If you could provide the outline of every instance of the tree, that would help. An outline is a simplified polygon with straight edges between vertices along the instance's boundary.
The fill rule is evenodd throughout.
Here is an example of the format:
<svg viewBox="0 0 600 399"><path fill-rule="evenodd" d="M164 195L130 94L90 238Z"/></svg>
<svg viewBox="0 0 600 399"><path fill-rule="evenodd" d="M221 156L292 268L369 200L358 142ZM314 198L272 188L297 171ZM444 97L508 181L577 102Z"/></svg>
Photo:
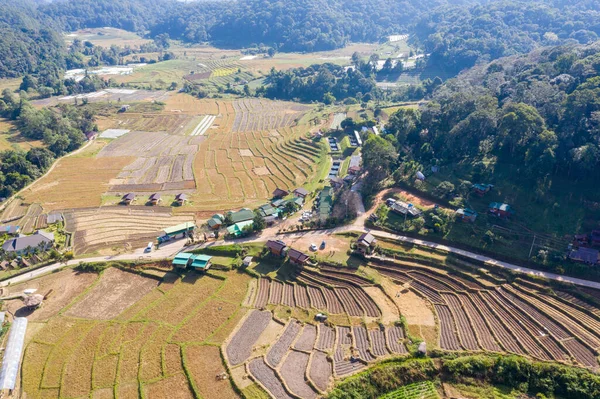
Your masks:
<svg viewBox="0 0 600 399"><path fill-rule="evenodd" d="M364 168L368 171L369 175L368 179L365 181L368 183L367 187L368 191L372 190L382 183L384 179L389 176L392 166L394 166L398 158L398 155L395 148L390 142L379 136L372 135L364 143L362 151Z"/></svg>
<svg viewBox="0 0 600 399"><path fill-rule="evenodd" d="M256 212L253 221L253 228L255 232L259 232L265 229L266 225L266 222L264 218L260 213Z"/></svg>

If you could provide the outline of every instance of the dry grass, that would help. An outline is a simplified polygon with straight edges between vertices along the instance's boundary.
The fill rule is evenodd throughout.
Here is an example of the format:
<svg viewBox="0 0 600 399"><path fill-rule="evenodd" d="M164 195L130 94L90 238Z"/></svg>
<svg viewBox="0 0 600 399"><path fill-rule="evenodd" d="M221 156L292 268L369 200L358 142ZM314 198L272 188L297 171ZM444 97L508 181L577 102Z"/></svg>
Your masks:
<svg viewBox="0 0 600 399"><path fill-rule="evenodd" d="M43 142L39 140L30 140L20 135L12 122L4 118L0 118L0 151L19 149L26 151L31 148L43 146Z"/></svg>
<svg viewBox="0 0 600 399"><path fill-rule="evenodd" d="M234 314L239 305L217 300L210 300L190 319L179 329L172 339L175 342L203 342L219 327L224 323Z"/></svg>
<svg viewBox="0 0 600 399"><path fill-rule="evenodd" d="M222 380L218 380L214 377L226 370L223 366L219 348L211 346L187 346L184 351L186 368L190 374L196 388L199 392L200 396L206 398L223 399L236 398L238 396L231 386L229 379Z"/></svg>
<svg viewBox="0 0 600 399"><path fill-rule="evenodd" d="M182 399L194 399L194 396L187 379L183 374L177 374L155 383L144 386L144 389L147 398L159 398Z"/></svg>

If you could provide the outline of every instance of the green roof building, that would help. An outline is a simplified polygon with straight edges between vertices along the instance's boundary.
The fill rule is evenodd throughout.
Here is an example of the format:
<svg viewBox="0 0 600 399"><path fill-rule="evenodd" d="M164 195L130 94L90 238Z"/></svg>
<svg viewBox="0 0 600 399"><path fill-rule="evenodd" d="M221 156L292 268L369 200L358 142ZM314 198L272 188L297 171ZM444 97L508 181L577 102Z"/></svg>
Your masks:
<svg viewBox="0 0 600 399"><path fill-rule="evenodd" d="M164 235L167 236L171 237L190 232L195 230L196 227L194 222L186 222L181 224L174 226L166 228L163 231Z"/></svg>
<svg viewBox="0 0 600 399"><path fill-rule="evenodd" d="M232 225L227 228L228 234L237 237L241 236L245 228L250 227L252 227L254 223L252 219L248 221L237 223Z"/></svg>
<svg viewBox="0 0 600 399"><path fill-rule="evenodd" d="M230 216L232 223L234 224L242 222L251 221L254 219L254 212L248 208L244 208L236 212L230 212L229 211L228 216Z"/></svg>
<svg viewBox="0 0 600 399"><path fill-rule="evenodd" d="M211 265L211 261L212 257L207 255L195 255L191 258L192 260L191 267L197 270L202 270L204 271L209 269Z"/></svg>
<svg viewBox="0 0 600 399"><path fill-rule="evenodd" d="M189 253L178 253L172 262L173 266L180 268L186 268L190 262L193 256L193 254Z"/></svg>

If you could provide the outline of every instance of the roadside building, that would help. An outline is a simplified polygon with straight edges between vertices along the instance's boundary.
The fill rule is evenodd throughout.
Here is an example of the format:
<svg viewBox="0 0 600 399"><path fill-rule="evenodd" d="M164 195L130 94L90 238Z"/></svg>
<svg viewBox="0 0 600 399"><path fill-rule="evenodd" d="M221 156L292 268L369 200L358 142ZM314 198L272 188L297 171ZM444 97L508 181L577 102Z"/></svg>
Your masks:
<svg viewBox="0 0 600 399"><path fill-rule="evenodd" d="M513 211L509 204L494 202L489 204L489 212L499 217L506 218L510 216L513 212Z"/></svg>
<svg viewBox="0 0 600 399"><path fill-rule="evenodd" d="M195 222L186 222L181 224L167 228L163 230L161 235L158 239L159 243L165 242L171 239L182 238L190 236L196 228Z"/></svg>
<svg viewBox="0 0 600 399"><path fill-rule="evenodd" d="M135 199L135 194L131 193L127 193L121 198L121 202L126 205L130 205Z"/></svg>
<svg viewBox="0 0 600 399"><path fill-rule="evenodd" d="M48 232L41 230L29 236L21 236L5 241L1 248L7 253L13 253L20 255L30 254L38 250L45 252L54 245L55 238L53 233Z"/></svg>
<svg viewBox="0 0 600 399"><path fill-rule="evenodd" d="M359 251L364 253L369 252L374 248L375 248L377 241L373 235L369 233L363 233L357 240L357 247Z"/></svg>
<svg viewBox="0 0 600 399"><path fill-rule="evenodd" d="M289 193L287 190L276 188L273 193L273 198L281 198L285 197L290 194Z"/></svg>
<svg viewBox="0 0 600 399"><path fill-rule="evenodd" d="M490 191L494 186L490 184L474 184L472 187L472 192L482 197Z"/></svg>
<svg viewBox="0 0 600 399"><path fill-rule="evenodd" d="M231 224L234 224L253 220L255 216L253 211L252 210L247 208L244 208L240 210L235 212L230 211L227 215L230 219L231 220Z"/></svg>
<svg viewBox="0 0 600 399"><path fill-rule="evenodd" d="M461 208L456 211L457 218L463 221L474 223L478 215L477 212L471 209L467 208Z"/></svg>
<svg viewBox="0 0 600 399"><path fill-rule="evenodd" d="M265 218L267 217L274 216L276 217L279 213L279 210L271 205L272 204L267 204L260 206L258 209L258 213Z"/></svg>
<svg viewBox="0 0 600 399"><path fill-rule="evenodd" d="M201 254L199 255L194 255L189 259L191 259L191 263L189 267L197 271L201 271L204 272L208 270L212 265L211 261L212 257L207 255L203 255Z"/></svg>
<svg viewBox="0 0 600 399"><path fill-rule="evenodd" d="M179 206L184 206L188 199L188 197L187 195L183 193L176 194L175 201Z"/></svg>
<svg viewBox="0 0 600 399"><path fill-rule="evenodd" d="M265 246L268 249L271 254L280 257L284 257L286 256L289 249L285 243L283 241L279 240L268 240Z"/></svg>
<svg viewBox="0 0 600 399"><path fill-rule="evenodd" d="M571 250L568 256L570 259L576 262L583 263L591 265L597 265L600 261L599 256L600 258L600 253L598 250L590 248L580 247L581 248Z"/></svg>
<svg viewBox="0 0 600 399"><path fill-rule="evenodd" d="M293 193L295 197L302 198L306 198L309 194L308 190L305 189L301 187L296 189L295 189Z"/></svg>
<svg viewBox="0 0 600 399"><path fill-rule="evenodd" d="M296 265L300 265L300 266L305 264L309 261L310 257L306 254L302 252L292 248L290 248L287 254L288 258L289 258L290 262Z"/></svg>
<svg viewBox="0 0 600 399"><path fill-rule="evenodd" d="M183 253L178 253L173 260L172 263L173 266L178 268L185 269L191 262L191 261L193 254L189 253L181 252Z"/></svg>
<svg viewBox="0 0 600 399"><path fill-rule="evenodd" d="M160 203L161 199L161 195L158 193L153 193L149 198L149 203L153 205L157 205Z"/></svg>
<svg viewBox="0 0 600 399"><path fill-rule="evenodd" d="M252 228L254 224L253 220L248 220L250 221L245 221L237 223L234 224L226 228L229 235L236 237L239 237L243 235L248 229L252 229Z"/></svg>
<svg viewBox="0 0 600 399"><path fill-rule="evenodd" d="M11 225L2 225L4 226L0 226L0 235L6 235L15 236L19 234L20 232L20 228L19 226Z"/></svg>

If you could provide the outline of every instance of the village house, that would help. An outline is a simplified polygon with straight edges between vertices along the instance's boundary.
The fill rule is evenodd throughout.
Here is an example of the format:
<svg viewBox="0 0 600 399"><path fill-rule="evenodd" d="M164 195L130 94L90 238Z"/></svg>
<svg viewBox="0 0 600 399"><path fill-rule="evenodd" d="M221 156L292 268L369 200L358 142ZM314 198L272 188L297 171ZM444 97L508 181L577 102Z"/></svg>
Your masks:
<svg viewBox="0 0 600 399"><path fill-rule="evenodd" d="M254 224L253 220L247 220L249 221L244 221L236 223L227 227L227 230L228 234L234 237L239 237L243 235L247 231L252 229Z"/></svg>
<svg viewBox="0 0 600 399"><path fill-rule="evenodd" d="M53 233L40 230L29 236L21 236L8 240L2 245L2 249L7 253L14 253L18 255L30 254L36 250L46 251L54 245L55 238Z"/></svg>
<svg viewBox="0 0 600 399"><path fill-rule="evenodd" d="M402 201L395 201L389 205L390 210L398 214L404 215L408 215L414 217L416 217L422 214L422 211L413 205Z"/></svg>
<svg viewBox="0 0 600 399"><path fill-rule="evenodd" d="M287 254L288 257L291 263L301 266L305 264L309 261L310 257L306 254L295 249L291 248L290 248Z"/></svg>
<svg viewBox="0 0 600 399"><path fill-rule="evenodd" d="M282 198L287 196L288 194L289 196L289 192L283 189L277 188L276 188L272 194L273 198Z"/></svg>
<svg viewBox="0 0 600 399"><path fill-rule="evenodd" d="M234 212L231 211L227 213L227 217L231 220L231 224L234 224L253 220L255 216L253 210L246 208L241 209L241 210Z"/></svg>
<svg viewBox="0 0 600 399"><path fill-rule="evenodd" d="M494 186L490 184L474 184L472 187L472 191L476 194L482 197L491 190Z"/></svg>
<svg viewBox="0 0 600 399"><path fill-rule="evenodd" d="M161 236L158 237L159 244L163 242L170 241L168 240L179 238L183 238L189 236L193 233L196 228L195 222L186 222L181 224L166 228L161 232Z"/></svg>
<svg viewBox="0 0 600 399"><path fill-rule="evenodd" d="M456 211L456 214L457 218L463 221L474 223L478 215L477 212L471 209L467 208L461 208Z"/></svg>
<svg viewBox="0 0 600 399"><path fill-rule="evenodd" d="M249 267L251 266L253 261L253 257L252 256L248 256L243 259L243 266L245 267Z"/></svg>
<svg viewBox="0 0 600 399"><path fill-rule="evenodd" d="M191 263L189 267L197 271L204 272L208 270L209 270L212 265L211 261L212 257L211 256L199 254L200 255L195 255L191 257Z"/></svg>
<svg viewBox="0 0 600 399"><path fill-rule="evenodd" d="M333 191L332 187L324 187L320 193L317 199L317 208L320 221L324 221L330 217L333 204Z"/></svg>
<svg viewBox="0 0 600 399"><path fill-rule="evenodd" d="M510 216L513 212L512 208L507 204L494 202L489 204L489 212L499 217L506 218Z"/></svg>
<svg viewBox="0 0 600 399"><path fill-rule="evenodd" d="M272 204L267 204L260 206L258 209L258 213L265 218L267 217L274 216L276 217L279 213L279 210L271 205Z"/></svg>
<svg viewBox="0 0 600 399"><path fill-rule="evenodd" d="M161 199L161 195L158 193L153 193L149 198L149 203L152 205L157 205L160 203Z"/></svg>
<svg viewBox="0 0 600 399"><path fill-rule="evenodd" d="M207 222L208 227L213 230L219 230L223 225L225 219L223 215L219 214L214 214Z"/></svg>
<svg viewBox="0 0 600 399"><path fill-rule="evenodd" d="M309 194L309 192L305 189L301 187L296 189L295 189L293 193L295 197L302 198L306 198Z"/></svg>
<svg viewBox="0 0 600 399"><path fill-rule="evenodd" d="M377 241L373 235L369 233L363 233L357 240L357 247L359 251L363 253L367 253L371 251L376 245Z"/></svg>
<svg viewBox="0 0 600 399"><path fill-rule="evenodd" d="M121 198L121 202L126 205L130 205L135 199L136 198L135 194L131 193L127 193Z"/></svg>
<svg viewBox="0 0 600 399"><path fill-rule="evenodd" d="M176 194L175 201L179 206L184 206L188 199L188 197L187 195L183 193Z"/></svg>
<svg viewBox="0 0 600 399"><path fill-rule="evenodd" d="M289 248L287 246L283 241L279 240L268 240L265 246L268 249L271 254L282 258L286 256Z"/></svg>
<svg viewBox="0 0 600 399"><path fill-rule="evenodd" d="M344 182L342 178L337 177L333 177L329 179L332 187L337 189L342 187L344 186Z"/></svg>
<svg viewBox="0 0 600 399"><path fill-rule="evenodd" d="M348 169L348 173L352 175L355 175L360 173L361 169L361 165L362 159L360 155L355 155L350 158L350 161Z"/></svg>
<svg viewBox="0 0 600 399"><path fill-rule="evenodd" d="M568 256L570 259L576 262L594 265L598 264L600 261L600 251L590 248L580 247L581 248L571 250Z"/></svg>

